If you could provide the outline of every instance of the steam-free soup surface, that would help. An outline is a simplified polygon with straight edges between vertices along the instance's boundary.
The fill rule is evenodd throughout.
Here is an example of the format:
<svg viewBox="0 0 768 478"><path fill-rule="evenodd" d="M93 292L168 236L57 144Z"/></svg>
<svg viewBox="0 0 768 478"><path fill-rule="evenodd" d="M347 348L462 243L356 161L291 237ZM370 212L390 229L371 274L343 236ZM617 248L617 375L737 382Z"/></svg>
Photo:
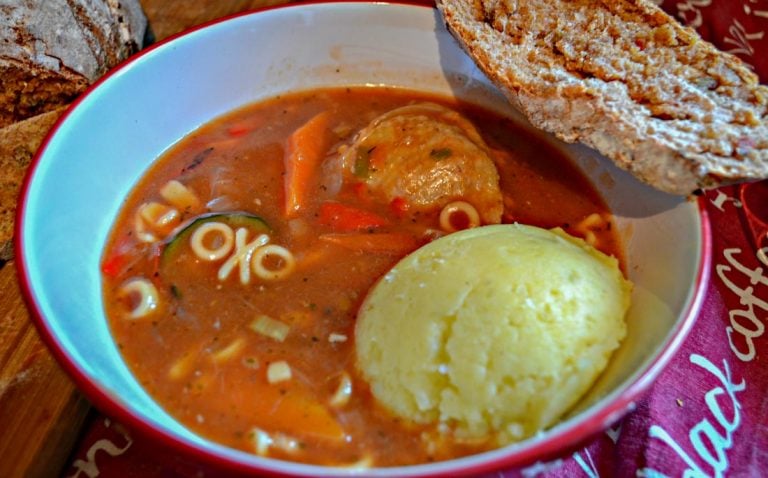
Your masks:
<svg viewBox="0 0 768 478"><path fill-rule="evenodd" d="M501 221L562 228L610 254L620 255L609 212L594 190L559 150L515 122L469 105L412 92L382 88L326 89L286 95L246 107L207 124L178 143L158 160L130 194L116 222L103 257L104 294L110 325L123 357L143 387L173 416L198 434L228 446L276 458L331 465L390 466L443 460L495 447L493 439L462 441L445 428L402 421L375 402L355 367L354 331L357 309L371 286L403 256L451 230ZM485 158L481 167L465 158L470 149ZM389 121L379 116L406 106ZM451 184L445 191L433 183L435 178ZM424 163L418 171L406 158Z"/></svg>

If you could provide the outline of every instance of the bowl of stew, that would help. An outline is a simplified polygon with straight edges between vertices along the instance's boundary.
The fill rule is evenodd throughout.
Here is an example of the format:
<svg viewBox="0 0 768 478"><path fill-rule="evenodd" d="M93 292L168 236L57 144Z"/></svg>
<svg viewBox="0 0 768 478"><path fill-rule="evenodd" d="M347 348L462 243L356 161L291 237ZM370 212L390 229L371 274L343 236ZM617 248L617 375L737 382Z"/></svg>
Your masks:
<svg viewBox="0 0 768 478"><path fill-rule="evenodd" d="M201 460L243 472L306 475L344 474L399 475L466 474L528 464L562 454L610 425L628 411L676 351L694 321L709 271L708 221L696 202L654 191L587 148L562 143L530 127L459 48L433 8L404 4L334 2L287 6L239 15L192 30L145 50L100 80L59 121L36 157L21 198L17 239L21 282L42 337L94 405L132 427ZM524 439L501 446L484 440L434 440L434 427L397 418L377 404L355 364L355 322L360 305L376 282L401 259L443 235L491 222L526 224L544 228L557 227L617 259L623 273L634 285L624 338L595 383L555 423ZM429 209L446 194L424 178L383 166L386 150L409 156L408 148L436 142L441 130L426 126L405 146L386 142L393 129L380 128L394 112L443 116L478 137L499 177L495 206L481 206L488 193L484 186L473 189L472 201L460 199ZM435 164L451 164L461 146L430 146L425 157ZM484 174L462 170L458 182Z"/></svg>

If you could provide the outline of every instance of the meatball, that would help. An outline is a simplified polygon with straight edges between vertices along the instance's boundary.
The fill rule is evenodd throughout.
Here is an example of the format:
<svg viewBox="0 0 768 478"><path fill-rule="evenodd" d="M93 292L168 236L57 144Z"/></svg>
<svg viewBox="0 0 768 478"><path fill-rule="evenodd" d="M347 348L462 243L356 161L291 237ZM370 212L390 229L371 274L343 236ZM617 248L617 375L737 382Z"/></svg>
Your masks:
<svg viewBox="0 0 768 478"><path fill-rule="evenodd" d="M478 212L483 224L496 224L500 222L503 209L498 172L489 152L489 148L471 122L457 112L437 104L423 103L395 109L377 118L357 134L351 147L345 151L342 161L348 173L366 181L370 192L387 201L402 198L413 211L432 211L441 209L450 202L461 200L471 204Z"/></svg>

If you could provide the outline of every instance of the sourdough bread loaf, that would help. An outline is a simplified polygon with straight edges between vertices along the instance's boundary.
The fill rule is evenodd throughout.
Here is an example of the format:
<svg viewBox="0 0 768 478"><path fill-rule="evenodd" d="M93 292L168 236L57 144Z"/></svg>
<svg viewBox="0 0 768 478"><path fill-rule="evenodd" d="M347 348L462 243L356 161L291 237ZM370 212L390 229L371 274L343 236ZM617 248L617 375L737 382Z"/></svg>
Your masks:
<svg viewBox="0 0 768 478"><path fill-rule="evenodd" d="M146 27L146 20L138 0L0 0L0 127L56 108L69 102L102 74L141 47Z"/></svg>
<svg viewBox="0 0 768 478"><path fill-rule="evenodd" d="M0 264L13 257L12 240L17 198L27 167L46 134L67 105L90 84L119 62L141 48L148 23L138 0L0 0Z"/></svg>
<svg viewBox="0 0 768 478"><path fill-rule="evenodd" d="M736 57L722 52L646 0L438 0L438 6L449 30L478 65L535 126L551 132L566 142L581 142L594 148L640 179L666 192L684 194L728 183L768 177L768 88Z"/></svg>

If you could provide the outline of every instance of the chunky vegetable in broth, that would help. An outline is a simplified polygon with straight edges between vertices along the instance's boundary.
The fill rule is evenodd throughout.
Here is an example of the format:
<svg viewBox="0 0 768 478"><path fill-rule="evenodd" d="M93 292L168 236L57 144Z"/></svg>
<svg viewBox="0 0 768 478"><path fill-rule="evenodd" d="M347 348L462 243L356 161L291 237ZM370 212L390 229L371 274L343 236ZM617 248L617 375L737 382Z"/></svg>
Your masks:
<svg viewBox="0 0 768 478"><path fill-rule="evenodd" d="M183 424L203 436L232 447L275 458L341 466L390 466L442 460L494 448L492 440L466 443L435 427L403 422L377 404L354 367L354 327L357 308L374 282L402 257L435 238L452 231L502 221L563 228L609 254L620 255L609 212L593 188L560 151L519 124L468 104L408 91L378 87L316 90L282 96L235 111L195 131L164 154L132 191L115 224L103 258L104 295L112 332L128 365L147 392Z"/></svg>

